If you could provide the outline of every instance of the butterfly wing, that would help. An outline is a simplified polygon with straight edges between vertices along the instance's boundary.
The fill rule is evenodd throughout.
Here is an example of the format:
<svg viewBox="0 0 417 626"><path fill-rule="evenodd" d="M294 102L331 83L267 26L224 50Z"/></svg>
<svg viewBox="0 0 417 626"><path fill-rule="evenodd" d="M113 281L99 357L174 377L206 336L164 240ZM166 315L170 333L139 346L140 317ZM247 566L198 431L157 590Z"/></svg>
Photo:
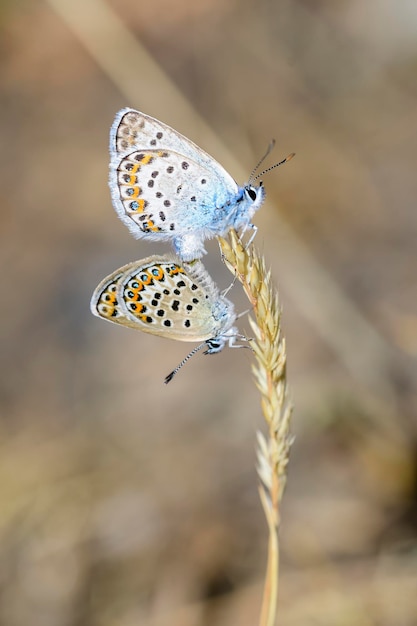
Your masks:
<svg viewBox="0 0 417 626"><path fill-rule="evenodd" d="M233 189L236 185L234 180L218 162L193 142L166 124L150 116L130 108L124 108L116 114L110 133L110 148L111 160L118 161L121 156L134 150L151 150L160 149L171 150L199 163L205 170L216 172L217 176Z"/></svg>
<svg viewBox="0 0 417 626"><path fill-rule="evenodd" d="M219 224L225 217L224 211L218 209L234 204L239 192L237 184L224 169L211 157L192 142L161 122L131 109L124 109L117 115L111 130L110 139L111 162L110 167L110 185L113 203L119 216L135 237L165 240L186 236L199 232L203 239L219 232Z"/></svg>
<svg viewBox="0 0 417 626"><path fill-rule="evenodd" d="M145 332L181 341L204 341L216 335L218 330L219 322L217 318L218 294L214 283L200 280L198 275L182 265L179 260L166 257L154 257L138 262L126 272L118 282L117 289L117 300L122 303L124 315ZM220 325L224 323L222 318Z"/></svg>
<svg viewBox="0 0 417 626"><path fill-rule="evenodd" d="M236 318L232 303L220 297L216 286L199 261L193 266L186 266L173 256L154 256L129 264L117 270L104 279L94 291L91 301L91 310L93 314L106 320L156 335L182 341L204 341L214 337L229 329Z"/></svg>
<svg viewBox="0 0 417 626"><path fill-rule="evenodd" d="M209 230L212 224L216 229L216 206L222 207L232 200L237 194L224 186L223 181L196 162L172 150L143 150L129 153L122 158L112 174L117 183L111 185L113 201L119 215L136 237L147 233L149 238L169 239L196 230Z"/></svg>

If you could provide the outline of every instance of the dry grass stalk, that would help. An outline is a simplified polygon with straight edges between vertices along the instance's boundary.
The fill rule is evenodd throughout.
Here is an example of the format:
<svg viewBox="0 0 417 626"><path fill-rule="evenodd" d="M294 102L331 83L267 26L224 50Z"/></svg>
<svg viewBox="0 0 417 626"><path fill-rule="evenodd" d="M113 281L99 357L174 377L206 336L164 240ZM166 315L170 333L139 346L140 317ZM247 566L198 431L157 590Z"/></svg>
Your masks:
<svg viewBox="0 0 417 626"><path fill-rule="evenodd" d="M231 231L228 240L219 238L219 243L228 269L237 276L252 306L255 319L249 318L254 337L251 343L256 361L252 368L256 384L261 394L261 406L268 428L268 438L258 431L258 472L260 479L259 491L269 530L268 561L264 589L260 626L273 626L276 620L279 564L279 546L278 533L280 518L280 504L286 481L286 473L292 439L290 432L290 422L292 410L286 379L286 349L280 326L281 314L277 292L272 285L270 271L266 270L264 259L258 255L254 247L244 248L235 231Z"/></svg>

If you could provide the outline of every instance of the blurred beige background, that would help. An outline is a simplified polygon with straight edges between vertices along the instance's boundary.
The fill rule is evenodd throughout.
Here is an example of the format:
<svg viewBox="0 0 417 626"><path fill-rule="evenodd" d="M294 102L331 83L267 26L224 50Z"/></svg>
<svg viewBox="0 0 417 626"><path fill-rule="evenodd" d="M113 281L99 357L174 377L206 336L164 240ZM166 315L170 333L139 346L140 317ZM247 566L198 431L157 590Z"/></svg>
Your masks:
<svg viewBox="0 0 417 626"><path fill-rule="evenodd" d="M130 105L166 121L211 152L242 183L273 136L278 141L271 162L295 151L294 161L264 177L268 199L254 220L259 228L255 243L265 253L280 291L288 353L288 374L295 406L293 429L296 434L283 508L280 607L281 624L413 626L417 623L416 382L417 327L416 284L417 190L417 3L388 0L185 1L18 0L0 3L1 146L3 322L2 326L0 566L0 623L8 626L133 625L212 626L257 624L266 556L266 526L258 500L255 464L255 430L263 427L258 395L250 377L250 352L227 350L215 357L196 356L167 388L161 381L191 347L100 322L89 313L90 294L100 279L124 263L169 249L132 238L113 211L107 186L109 129L117 109ZM207 267L223 288L231 278L220 262L216 244L211 244ZM231 295L240 311L247 306L237 285Z"/></svg>

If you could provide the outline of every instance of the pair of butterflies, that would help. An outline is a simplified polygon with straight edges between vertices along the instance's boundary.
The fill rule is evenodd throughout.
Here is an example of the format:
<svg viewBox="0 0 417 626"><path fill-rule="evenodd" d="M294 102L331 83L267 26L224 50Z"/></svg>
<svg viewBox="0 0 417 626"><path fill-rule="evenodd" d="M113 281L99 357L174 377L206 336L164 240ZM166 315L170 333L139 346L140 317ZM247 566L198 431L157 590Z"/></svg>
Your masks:
<svg viewBox="0 0 417 626"><path fill-rule="evenodd" d="M161 336L183 341L202 341L164 381L169 382L178 370L197 350L206 347L205 355L221 351L226 344L233 346L239 334L234 326L236 318L233 304L221 294L199 259L205 254L204 241L215 236L223 236L232 228L241 232L252 226L251 219L264 200L265 192L262 183L254 184L263 173L254 178L254 172L245 186L239 186L221 165L195 144L162 122L132 109L123 109L116 116L110 132L110 175L109 182L113 204L118 215L135 237L158 241L171 241L176 255L151 257L131 263L117 270L101 282L92 294L91 307L93 314L106 320ZM274 167L290 159L291 155Z"/></svg>

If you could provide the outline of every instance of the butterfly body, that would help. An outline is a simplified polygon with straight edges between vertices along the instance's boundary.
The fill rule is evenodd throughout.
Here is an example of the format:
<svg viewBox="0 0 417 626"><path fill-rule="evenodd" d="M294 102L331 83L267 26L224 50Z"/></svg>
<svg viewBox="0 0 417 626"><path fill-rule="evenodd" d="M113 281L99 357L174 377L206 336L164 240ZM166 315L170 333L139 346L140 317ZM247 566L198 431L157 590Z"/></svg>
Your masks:
<svg viewBox="0 0 417 626"><path fill-rule="evenodd" d="M225 235L230 228L238 230L247 228L254 214L264 201L265 193L262 184L239 186L219 163L190 140L160 121L132 109L124 109L117 114L110 133L110 173L109 182L113 203L117 213L135 237L158 241L172 241L175 250L181 261L191 261L205 254L204 241L218 235Z"/></svg>

